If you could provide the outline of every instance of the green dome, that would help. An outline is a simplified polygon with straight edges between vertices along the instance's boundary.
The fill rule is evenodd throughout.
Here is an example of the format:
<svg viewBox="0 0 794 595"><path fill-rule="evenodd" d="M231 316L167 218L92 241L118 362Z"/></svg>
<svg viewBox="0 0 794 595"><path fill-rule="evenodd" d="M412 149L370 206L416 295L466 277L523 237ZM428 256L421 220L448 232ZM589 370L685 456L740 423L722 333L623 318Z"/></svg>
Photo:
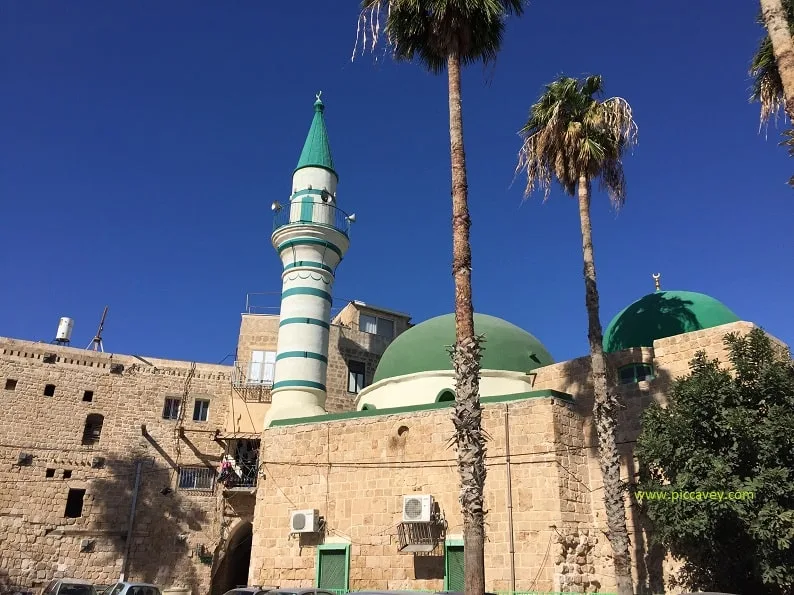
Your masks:
<svg viewBox="0 0 794 595"><path fill-rule="evenodd" d="M718 326L738 321L737 315L719 301L705 294L683 291L657 291L634 302L618 314L609 324L604 334L603 346L606 352L614 352L635 347L652 347L654 340Z"/></svg>
<svg viewBox="0 0 794 595"><path fill-rule="evenodd" d="M447 348L455 342L455 314L447 314L430 319L408 330L396 338L385 351L375 373L374 382L398 376L430 371L452 370L453 366ZM533 335L506 321L496 317L474 313L475 332L485 337L481 369L526 372L555 362L542 344Z"/></svg>

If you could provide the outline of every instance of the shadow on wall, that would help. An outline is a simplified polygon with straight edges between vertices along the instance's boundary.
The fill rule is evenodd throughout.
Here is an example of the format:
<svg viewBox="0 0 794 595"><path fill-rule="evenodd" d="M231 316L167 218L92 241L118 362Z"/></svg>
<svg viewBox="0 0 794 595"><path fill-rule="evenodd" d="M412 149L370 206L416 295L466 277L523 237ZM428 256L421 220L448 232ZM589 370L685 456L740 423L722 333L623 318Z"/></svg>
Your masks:
<svg viewBox="0 0 794 595"><path fill-rule="evenodd" d="M622 468L621 480L633 485L639 478L634 452L636 441L640 433L642 412L654 401L662 401L673 379L665 370L655 370L655 376L653 380L630 384L618 384L617 355L607 355L609 371L608 386L618 399L619 405L616 440ZM666 553L653 543L650 537L649 522L629 496L626 489L627 516L632 560L636 567L636 592L640 595L664 592L663 564ZM593 422L593 400L590 356L585 356L562 364L563 385L558 389L574 396L577 413L582 417L585 443L589 456L597 461L599 456L597 436ZM603 491L600 470L597 476L591 476L590 496L594 506L603 507ZM641 353L639 349L631 360L637 363L641 362ZM625 365L625 354L621 354L620 363ZM594 490L592 484L598 486Z"/></svg>
<svg viewBox="0 0 794 595"><path fill-rule="evenodd" d="M651 347L655 338L668 337L698 330L704 327L689 308L694 302L663 292L658 292L647 295L629 306L620 314L611 330L605 350L614 352L629 348L642 346Z"/></svg>
<svg viewBox="0 0 794 595"><path fill-rule="evenodd" d="M178 491L168 491L173 484L173 470L168 467L158 466L152 458L142 459L140 479L127 572L128 579L154 583L162 588L174 586L187 587L194 593L202 592L197 565L203 563L191 552L198 544L193 542L191 533L200 531L207 520L207 514ZM92 505L92 521L103 528L119 529L126 535L133 496L137 461L133 458L109 460L104 464L108 476L91 481ZM126 546L126 537L112 539L119 559L123 556Z"/></svg>

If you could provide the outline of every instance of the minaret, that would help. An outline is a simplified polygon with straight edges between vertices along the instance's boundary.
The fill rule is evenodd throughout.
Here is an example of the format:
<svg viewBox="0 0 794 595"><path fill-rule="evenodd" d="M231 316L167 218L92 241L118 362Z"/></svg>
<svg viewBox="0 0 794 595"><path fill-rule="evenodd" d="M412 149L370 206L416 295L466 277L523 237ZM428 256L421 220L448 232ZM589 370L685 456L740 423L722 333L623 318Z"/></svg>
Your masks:
<svg viewBox="0 0 794 595"><path fill-rule="evenodd" d="M263 423L267 428L273 420L325 414L326 386L331 304L335 270L349 246L348 231L354 217L336 208L336 191L338 177L333 165L323 113L324 106L318 93L314 108L314 116L297 166L293 174L292 192L288 208L273 202L273 209L276 213L272 243L283 264L281 307L274 382L272 390L272 404Z"/></svg>

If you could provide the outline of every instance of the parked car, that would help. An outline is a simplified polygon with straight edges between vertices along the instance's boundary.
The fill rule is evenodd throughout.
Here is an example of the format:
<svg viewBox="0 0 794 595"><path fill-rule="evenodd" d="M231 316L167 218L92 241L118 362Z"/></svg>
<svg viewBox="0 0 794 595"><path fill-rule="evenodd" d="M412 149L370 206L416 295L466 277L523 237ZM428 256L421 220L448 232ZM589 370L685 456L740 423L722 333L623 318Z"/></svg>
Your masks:
<svg viewBox="0 0 794 595"><path fill-rule="evenodd" d="M41 595L97 595L95 588L89 581L78 579L71 579L65 578L63 579L53 579L44 589Z"/></svg>
<svg viewBox="0 0 794 595"><path fill-rule="evenodd" d="M267 595L337 595L334 591L325 590L320 588L288 588L286 587L282 589L276 589L268 592ZM411 595L417 595L415 592Z"/></svg>
<svg viewBox="0 0 794 595"><path fill-rule="evenodd" d="M262 586L240 586L242 587L237 587L226 592L224 595L263 595L270 592L278 589L278 587Z"/></svg>
<svg viewBox="0 0 794 595"><path fill-rule="evenodd" d="M104 591L103 595L162 595L161 591L156 585L147 583L125 582L119 582Z"/></svg>

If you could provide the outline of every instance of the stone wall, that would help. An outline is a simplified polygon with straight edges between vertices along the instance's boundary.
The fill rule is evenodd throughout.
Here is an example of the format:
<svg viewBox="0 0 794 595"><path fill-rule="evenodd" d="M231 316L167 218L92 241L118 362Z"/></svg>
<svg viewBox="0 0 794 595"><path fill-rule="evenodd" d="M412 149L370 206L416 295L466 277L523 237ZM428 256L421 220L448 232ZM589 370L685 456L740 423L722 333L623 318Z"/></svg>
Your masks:
<svg viewBox="0 0 794 595"><path fill-rule="evenodd" d="M348 361L355 361L365 364L366 385L371 384L380 358L391 341L383 337L359 331L357 324L359 310L352 302L342 310L330 327L329 338L327 378L326 382L327 390L326 410L332 413L355 410L357 395L348 391ZM237 349L237 361L249 362L252 350L263 350L276 351L277 347L279 316L275 315L243 314ZM252 405L250 399L247 408L243 401L242 391L236 391L234 406L234 420L227 425L228 431L245 432L261 432L264 415L269 405L256 403ZM395 324L397 332L402 332L407 324L405 319ZM253 425L248 419L250 409Z"/></svg>
<svg viewBox="0 0 794 595"><path fill-rule="evenodd" d="M224 451L212 438L227 416L230 367L198 363L191 373L191 363L92 352L78 349L0 338L0 397L4 409L0 421L0 559L0 581L22 588L39 588L52 578L75 577L110 584L120 577L138 461L142 467L127 572L129 579L151 581L163 586L186 586L198 594L208 590L210 567L193 555L198 544L212 551L219 538L223 519L216 494L177 488L177 466L215 467ZM175 431L178 421L163 419L164 398L180 398L187 391L182 439ZM98 443L83 445L84 426L89 413L104 416ZM208 421L192 421L195 398L209 400ZM82 510L67 518L67 500L80 494L73 490L84 490ZM53 385L52 397L45 394L45 386Z"/></svg>
<svg viewBox="0 0 794 595"><path fill-rule="evenodd" d="M453 432L449 407L395 415L369 415L320 423L270 427L263 435L263 477L258 492L249 583L312 586L315 580L316 543L289 534L290 510L317 509L326 521L325 543L338 542L351 544L350 589L441 589L444 585L444 548L439 545L431 555L416 556L398 553L398 536L403 494L431 494L448 521L447 538L462 538L462 521L458 501L458 477L453 450L446 447ZM585 492L562 484L562 463L587 479L582 451L564 460L556 455L560 444L576 444L575 432L580 431L570 404L554 399L528 399L486 406L482 422L491 439L488 446L486 575L488 590L510 589L509 515L507 505L507 473L505 451L505 408L509 407L515 569L517 590L556 590L552 545L557 532L592 524Z"/></svg>

